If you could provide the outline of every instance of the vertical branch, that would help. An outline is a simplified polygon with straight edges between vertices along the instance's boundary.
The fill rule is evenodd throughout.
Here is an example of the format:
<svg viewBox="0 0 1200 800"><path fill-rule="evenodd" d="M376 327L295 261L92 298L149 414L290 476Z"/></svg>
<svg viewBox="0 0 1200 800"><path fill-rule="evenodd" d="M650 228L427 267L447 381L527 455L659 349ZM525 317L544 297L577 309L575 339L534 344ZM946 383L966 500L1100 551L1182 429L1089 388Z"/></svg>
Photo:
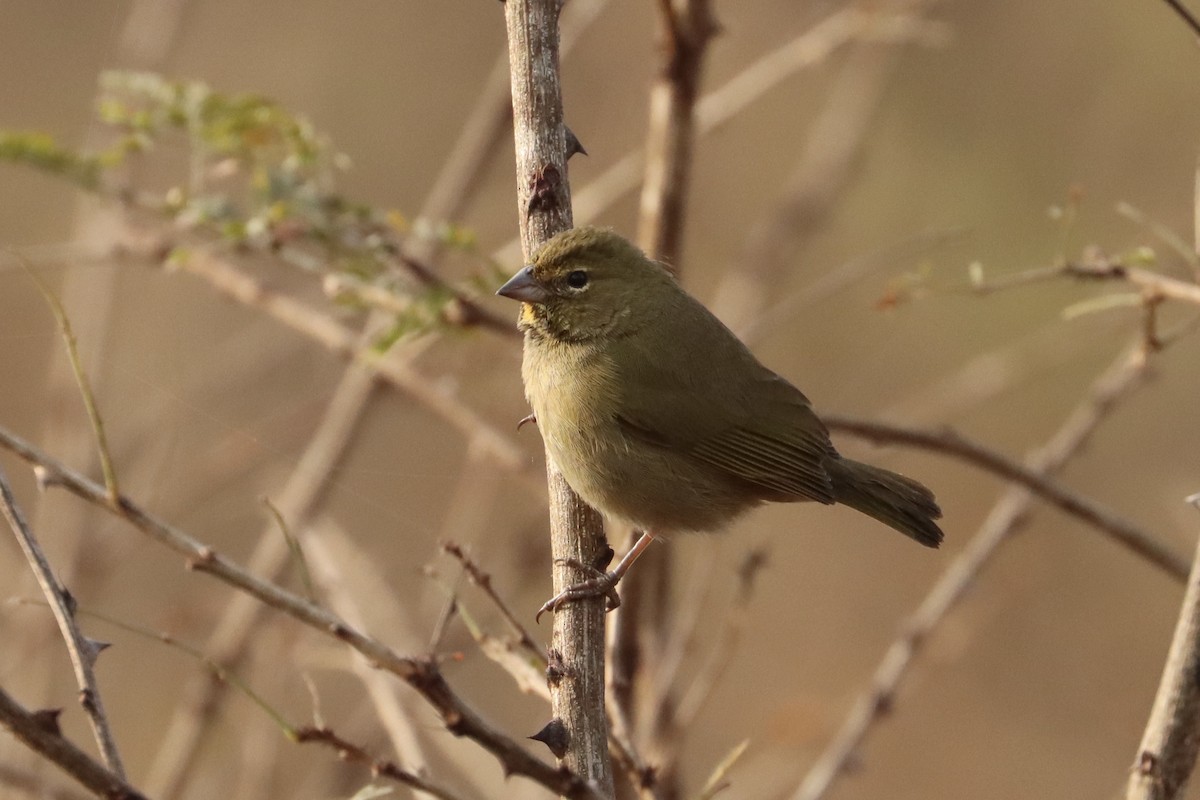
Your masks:
<svg viewBox="0 0 1200 800"><path fill-rule="evenodd" d="M660 0L660 44L664 57L661 73L650 93L650 127L646 145L646 165L640 203L638 241L647 254L675 266L681 250L686 197L689 188L695 128L693 117L707 45L718 29L712 14L709 0Z"/></svg>
<svg viewBox="0 0 1200 800"><path fill-rule="evenodd" d="M558 16L562 0L506 0L505 11L509 48L516 163L518 212L523 251L527 257L549 237L572 226L569 185L567 179L567 139L563 116L559 70ZM564 763L574 772L592 782L604 795L612 797L613 789L604 703L604 635L606 598L598 597L567 604L555 613L549 680L554 718L566 732ZM547 453L547 470L552 554L555 560L554 589L556 593L586 578L568 561L591 565L603 564L609 552L600 515L574 494Z"/></svg>
<svg viewBox="0 0 1200 800"><path fill-rule="evenodd" d="M1125 795L1126 800L1168 800L1183 796L1200 751L1200 544L1198 544L1177 623L1149 720L1139 747L1137 762L1130 776ZM1189 500L1200 509L1200 495L1194 495Z"/></svg>

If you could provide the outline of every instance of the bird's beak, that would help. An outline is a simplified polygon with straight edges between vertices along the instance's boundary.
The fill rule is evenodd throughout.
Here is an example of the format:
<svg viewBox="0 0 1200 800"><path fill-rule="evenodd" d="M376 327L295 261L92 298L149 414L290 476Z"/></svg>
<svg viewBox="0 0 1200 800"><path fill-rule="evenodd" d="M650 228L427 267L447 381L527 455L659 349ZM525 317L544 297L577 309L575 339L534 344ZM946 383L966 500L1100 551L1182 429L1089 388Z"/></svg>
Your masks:
<svg viewBox="0 0 1200 800"><path fill-rule="evenodd" d="M527 266L518 272L497 291L497 295L528 303L538 304L544 302L549 298L550 294L533 276L532 266Z"/></svg>

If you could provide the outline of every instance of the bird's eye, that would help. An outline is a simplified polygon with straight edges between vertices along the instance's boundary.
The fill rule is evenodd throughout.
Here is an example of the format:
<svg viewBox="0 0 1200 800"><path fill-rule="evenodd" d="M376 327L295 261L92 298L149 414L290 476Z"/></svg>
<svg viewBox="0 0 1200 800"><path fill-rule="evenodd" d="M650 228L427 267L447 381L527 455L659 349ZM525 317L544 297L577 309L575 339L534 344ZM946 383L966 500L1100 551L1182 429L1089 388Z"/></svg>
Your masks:
<svg viewBox="0 0 1200 800"><path fill-rule="evenodd" d="M568 274L567 279L568 286L575 289L582 289L588 284L588 276L586 272L582 270L575 270Z"/></svg>

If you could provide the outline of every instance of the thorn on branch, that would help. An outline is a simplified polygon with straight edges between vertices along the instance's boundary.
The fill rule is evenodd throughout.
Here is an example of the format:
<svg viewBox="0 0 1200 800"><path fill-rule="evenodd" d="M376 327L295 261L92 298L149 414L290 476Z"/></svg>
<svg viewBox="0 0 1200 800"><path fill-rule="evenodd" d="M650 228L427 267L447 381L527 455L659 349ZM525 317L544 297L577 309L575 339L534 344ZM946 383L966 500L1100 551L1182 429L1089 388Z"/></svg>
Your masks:
<svg viewBox="0 0 1200 800"><path fill-rule="evenodd" d="M588 153L577 136L568 126L564 125L566 144L566 157L568 161L574 154L588 155Z"/></svg>
<svg viewBox="0 0 1200 800"><path fill-rule="evenodd" d="M44 731L55 736L62 736L59 719L63 711L60 707L51 709L44 709L34 712L32 716L35 724Z"/></svg>
<svg viewBox="0 0 1200 800"><path fill-rule="evenodd" d="M553 718L538 732L528 737L531 740L540 742L546 745L555 757L560 759L564 757L568 750L570 739L570 734L562 720L558 718Z"/></svg>

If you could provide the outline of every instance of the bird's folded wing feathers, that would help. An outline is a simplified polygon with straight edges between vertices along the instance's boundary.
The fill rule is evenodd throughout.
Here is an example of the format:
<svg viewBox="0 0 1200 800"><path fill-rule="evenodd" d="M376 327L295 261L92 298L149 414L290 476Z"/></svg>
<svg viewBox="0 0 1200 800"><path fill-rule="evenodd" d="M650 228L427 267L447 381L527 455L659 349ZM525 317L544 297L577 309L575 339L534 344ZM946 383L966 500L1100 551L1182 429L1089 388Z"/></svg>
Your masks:
<svg viewBox="0 0 1200 800"><path fill-rule="evenodd" d="M696 359L679 359L678 353L642 352L623 360L619 383L622 389L616 420L624 432L635 439L691 456L736 480L760 489L764 499L834 501L833 489L822 462L836 455L825 429L802 392L760 364L723 325L717 337L699 341L675 338L676 346L702 348L705 371L684 370L683 362L695 364ZM712 385L715 376L722 376L722 386ZM624 344L640 350L640 341Z"/></svg>

